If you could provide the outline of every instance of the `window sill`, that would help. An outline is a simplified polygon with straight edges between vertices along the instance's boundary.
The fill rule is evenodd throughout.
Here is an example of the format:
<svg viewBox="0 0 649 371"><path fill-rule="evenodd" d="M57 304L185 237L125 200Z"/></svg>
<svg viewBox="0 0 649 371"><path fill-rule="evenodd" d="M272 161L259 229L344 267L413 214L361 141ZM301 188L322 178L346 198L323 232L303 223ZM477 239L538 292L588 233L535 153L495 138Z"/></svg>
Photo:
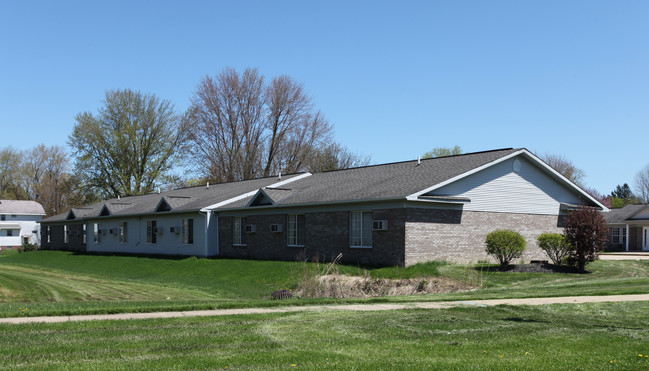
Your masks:
<svg viewBox="0 0 649 371"><path fill-rule="evenodd" d="M371 246L350 246L350 248L355 249L370 249L373 247Z"/></svg>
<svg viewBox="0 0 649 371"><path fill-rule="evenodd" d="M302 248L306 247L304 246L306 245L287 245L287 247Z"/></svg>
<svg viewBox="0 0 649 371"><path fill-rule="evenodd" d="M247 247L247 244L233 244L233 247Z"/></svg>

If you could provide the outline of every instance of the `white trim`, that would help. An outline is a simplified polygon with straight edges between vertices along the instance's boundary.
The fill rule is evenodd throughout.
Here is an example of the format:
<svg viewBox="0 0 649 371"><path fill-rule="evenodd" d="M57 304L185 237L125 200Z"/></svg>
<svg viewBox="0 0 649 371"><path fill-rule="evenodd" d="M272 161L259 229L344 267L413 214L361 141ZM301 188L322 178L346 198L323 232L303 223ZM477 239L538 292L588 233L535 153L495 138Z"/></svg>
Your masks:
<svg viewBox="0 0 649 371"><path fill-rule="evenodd" d="M225 200L215 204L204 207L199 211L206 212L212 210L231 203L237 201L253 196L258 193L259 189ZM305 173L294 177L274 184L266 187L267 188L275 188L283 185L288 184L294 181L305 178L312 175L311 173L307 172Z"/></svg>
<svg viewBox="0 0 649 371"><path fill-rule="evenodd" d="M262 205L265 206L273 206L276 204L272 198L268 196L268 195L263 189L259 189L256 193L248 203L245 207L250 207L253 202L257 199L260 193L271 202L271 205Z"/></svg>
<svg viewBox="0 0 649 371"><path fill-rule="evenodd" d="M478 167L459 175L415 193L406 197L407 200L412 201L421 201L417 197L452 183L500 163L516 156L523 155L532 160L547 171L564 182L583 196L597 205L601 208L603 212L608 212L610 210L583 190L561 174L534 155L525 149L521 149L506 156L504 156L493 161Z"/></svg>
<svg viewBox="0 0 649 371"><path fill-rule="evenodd" d="M642 248L641 246L642 251L649 251L649 227L643 227L642 230Z"/></svg>
<svg viewBox="0 0 649 371"><path fill-rule="evenodd" d="M630 225L626 224L626 231L625 229L626 237L625 246L627 253L629 250L629 226Z"/></svg>

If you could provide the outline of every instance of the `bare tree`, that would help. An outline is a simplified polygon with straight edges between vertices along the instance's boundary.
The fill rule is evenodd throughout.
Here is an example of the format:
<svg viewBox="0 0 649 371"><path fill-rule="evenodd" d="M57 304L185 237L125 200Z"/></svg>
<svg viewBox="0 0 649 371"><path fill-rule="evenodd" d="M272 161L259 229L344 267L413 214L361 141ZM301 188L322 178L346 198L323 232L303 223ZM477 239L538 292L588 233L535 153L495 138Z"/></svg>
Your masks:
<svg viewBox="0 0 649 371"><path fill-rule="evenodd" d="M219 181L231 181L301 171L307 169L314 156L315 151L331 142L332 127L321 112L314 110L313 103L301 84L284 75L272 79L268 85L256 69L248 68L241 74L229 67L214 77L203 77L191 99L191 105L185 116L185 126L192 144L190 150L199 169L207 179Z"/></svg>
<svg viewBox="0 0 649 371"><path fill-rule="evenodd" d="M583 186L583 180L585 177L585 172L577 167L569 160L563 155L548 153L539 156L543 161L565 177L574 183L580 186Z"/></svg>
<svg viewBox="0 0 649 371"><path fill-rule="evenodd" d="M70 178L70 161L68 155L63 147L59 146L54 146L48 147L43 144L41 144L25 152L22 167L22 184L28 199L37 201L43 205L47 215L53 215L63 211L69 209L68 199L73 198L70 194L70 185L66 184Z"/></svg>
<svg viewBox="0 0 649 371"><path fill-rule="evenodd" d="M348 149L337 143L333 143L316 150L310 163L308 171L313 172L321 172L333 170L345 169L355 167L370 165L371 159L369 156L364 157L351 152Z"/></svg>
<svg viewBox="0 0 649 371"><path fill-rule="evenodd" d="M639 198L641 202L646 204L649 203L649 163L637 173L635 177L635 183L636 191L635 196Z"/></svg>

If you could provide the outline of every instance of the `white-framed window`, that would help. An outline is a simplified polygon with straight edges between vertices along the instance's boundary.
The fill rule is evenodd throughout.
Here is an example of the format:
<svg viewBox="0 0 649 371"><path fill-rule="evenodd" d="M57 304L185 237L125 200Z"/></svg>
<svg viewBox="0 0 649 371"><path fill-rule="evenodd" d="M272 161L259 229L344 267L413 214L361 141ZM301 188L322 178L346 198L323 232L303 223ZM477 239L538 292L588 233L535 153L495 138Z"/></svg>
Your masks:
<svg viewBox="0 0 649 371"><path fill-rule="evenodd" d="M233 245L246 246L246 235L244 232L245 217L236 217L236 215L233 219Z"/></svg>
<svg viewBox="0 0 649 371"><path fill-rule="evenodd" d="M46 232L45 230L46 236L46 242L49 243L51 242L51 233L50 226L46 226Z"/></svg>
<svg viewBox="0 0 649 371"><path fill-rule="evenodd" d="M101 223L94 223L93 227L93 231L94 243L99 244L101 243Z"/></svg>
<svg viewBox="0 0 649 371"><path fill-rule="evenodd" d="M8 231L7 229L6 236L8 237L12 237L14 232L14 230L9 229Z"/></svg>
<svg viewBox="0 0 649 371"><path fill-rule="evenodd" d="M2 214L1 216L0 214L0 221L6 221L6 215Z"/></svg>
<svg viewBox="0 0 649 371"><path fill-rule="evenodd" d="M87 225L85 224L83 224L82 229L82 243L85 244L86 244L87 240Z"/></svg>
<svg viewBox="0 0 649 371"><path fill-rule="evenodd" d="M119 242L122 243L127 243L128 239L128 227L127 222L120 222L119 225Z"/></svg>
<svg viewBox="0 0 649 371"><path fill-rule="evenodd" d="M355 211L350 213L350 247L359 248L372 248L372 226L373 212L368 212Z"/></svg>
<svg viewBox="0 0 649 371"><path fill-rule="evenodd" d="M296 246L303 247L305 243L305 214L289 214L287 221L287 242L288 246Z"/></svg>
<svg viewBox="0 0 649 371"><path fill-rule="evenodd" d="M68 227L69 226L65 225L63 227L63 235L64 243L67 244L69 243Z"/></svg>
<svg viewBox="0 0 649 371"><path fill-rule="evenodd" d="M193 217L188 219L182 219L182 243L184 244L188 244L190 245L194 243L194 231L193 224L194 226L194 221Z"/></svg>
<svg viewBox="0 0 649 371"><path fill-rule="evenodd" d="M611 230L611 236L612 234L611 243L614 244L626 244L626 228L624 227L612 227Z"/></svg>
<svg viewBox="0 0 649 371"><path fill-rule="evenodd" d="M154 220L151 220L147 221L147 243L152 244L156 244L157 242L157 222Z"/></svg>

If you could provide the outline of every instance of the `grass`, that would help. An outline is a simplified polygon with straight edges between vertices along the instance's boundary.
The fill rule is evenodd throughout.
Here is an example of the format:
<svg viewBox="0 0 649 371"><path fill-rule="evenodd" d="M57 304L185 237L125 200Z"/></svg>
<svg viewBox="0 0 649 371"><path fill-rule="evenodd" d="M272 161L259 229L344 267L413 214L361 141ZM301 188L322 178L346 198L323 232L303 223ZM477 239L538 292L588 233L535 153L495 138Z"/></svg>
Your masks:
<svg viewBox="0 0 649 371"><path fill-rule="evenodd" d="M411 310L380 312L329 311L236 316L118 321L100 321L50 324L0 325L0 364L6 369L222 369L235 370L276 369L333 369L352 370L435 369L446 370L483 369L640 369L649 365L649 326L646 320L648 305L644 303L554 305L535 307L463 307L441 310Z"/></svg>
<svg viewBox="0 0 649 371"><path fill-rule="evenodd" d="M366 271L374 278L410 278L426 276L444 276L469 283L482 289L458 293L360 299L295 299L280 301L269 300L271 292L281 288L294 288L305 273L322 272L328 268L324 264L223 259L171 258L110 255L87 255L56 251L39 251L20 254L6 251L0 254L0 317L52 315L61 315L189 310L344 303L430 301L553 296L629 294L649 293L649 261L599 261L588 265L593 274L554 274L493 272L487 265L464 266L435 262L419 264L406 268L377 268ZM362 268L350 266L337 266L341 273L357 275L367 274Z"/></svg>

